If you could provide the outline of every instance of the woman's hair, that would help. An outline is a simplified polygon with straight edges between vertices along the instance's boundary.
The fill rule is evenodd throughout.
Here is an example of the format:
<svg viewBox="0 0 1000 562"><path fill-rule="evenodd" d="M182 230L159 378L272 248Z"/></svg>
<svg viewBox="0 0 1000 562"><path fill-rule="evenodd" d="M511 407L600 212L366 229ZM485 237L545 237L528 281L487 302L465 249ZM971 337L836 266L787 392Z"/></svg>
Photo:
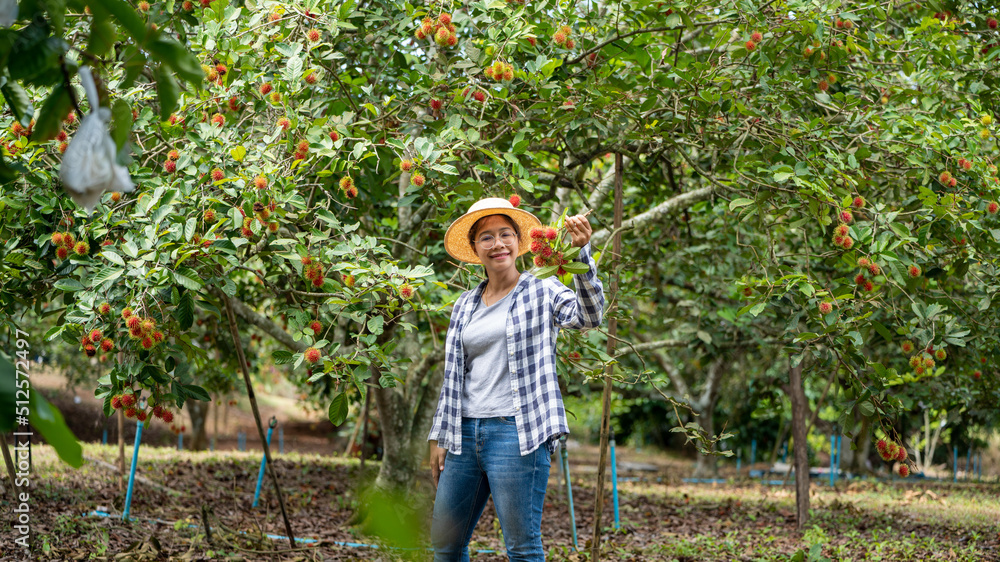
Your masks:
<svg viewBox="0 0 1000 562"><path fill-rule="evenodd" d="M480 223L493 216L501 216L506 220L515 232L520 242L521 238L521 232L516 222L508 215L501 213L491 215L483 216L474 223L468 232L470 246L475 247L476 234L480 226Z"/></svg>

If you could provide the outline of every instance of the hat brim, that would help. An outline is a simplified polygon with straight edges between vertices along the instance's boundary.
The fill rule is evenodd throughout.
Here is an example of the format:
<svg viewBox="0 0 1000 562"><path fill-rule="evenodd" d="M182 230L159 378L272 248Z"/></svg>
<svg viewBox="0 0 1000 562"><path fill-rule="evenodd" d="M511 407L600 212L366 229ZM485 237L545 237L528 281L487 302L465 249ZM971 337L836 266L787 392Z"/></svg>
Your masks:
<svg viewBox="0 0 1000 562"><path fill-rule="evenodd" d="M458 260L469 263L478 264L482 263L469 242L468 233L477 220L484 217L494 215L504 215L512 219L518 226L520 232L518 256L522 255L530 250L530 245L525 243L528 238L531 229L542 225L539 219L531 213L520 209L498 207L500 208L487 208L469 212L454 221L445 234L445 248L449 255Z"/></svg>

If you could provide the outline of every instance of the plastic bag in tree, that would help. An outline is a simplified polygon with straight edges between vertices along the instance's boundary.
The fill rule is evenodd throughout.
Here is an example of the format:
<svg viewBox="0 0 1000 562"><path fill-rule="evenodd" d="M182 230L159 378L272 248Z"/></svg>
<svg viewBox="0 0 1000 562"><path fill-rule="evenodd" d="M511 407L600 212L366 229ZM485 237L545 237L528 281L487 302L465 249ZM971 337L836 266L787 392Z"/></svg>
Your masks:
<svg viewBox="0 0 1000 562"><path fill-rule="evenodd" d="M17 19L19 11L18 10L18 4L17 0L0 0L0 27L10 27Z"/></svg>
<svg viewBox="0 0 1000 562"><path fill-rule="evenodd" d="M116 163L116 149L115 144L108 131L108 124L111 118L110 110L99 105L98 93L89 67L84 66L79 68L79 74L91 107L91 112L84 117L77 132L74 136L64 154L60 171L60 179L72 199L90 213L105 191L130 192L134 191L134 185L125 167Z"/></svg>

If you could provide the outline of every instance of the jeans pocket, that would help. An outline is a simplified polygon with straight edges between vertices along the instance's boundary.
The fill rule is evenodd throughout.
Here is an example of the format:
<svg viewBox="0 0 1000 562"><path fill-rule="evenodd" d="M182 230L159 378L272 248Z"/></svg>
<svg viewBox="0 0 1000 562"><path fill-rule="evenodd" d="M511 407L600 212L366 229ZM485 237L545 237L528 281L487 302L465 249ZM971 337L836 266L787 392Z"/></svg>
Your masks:
<svg viewBox="0 0 1000 562"><path fill-rule="evenodd" d="M512 426L516 426L516 418L513 416L505 416L496 418L502 423Z"/></svg>

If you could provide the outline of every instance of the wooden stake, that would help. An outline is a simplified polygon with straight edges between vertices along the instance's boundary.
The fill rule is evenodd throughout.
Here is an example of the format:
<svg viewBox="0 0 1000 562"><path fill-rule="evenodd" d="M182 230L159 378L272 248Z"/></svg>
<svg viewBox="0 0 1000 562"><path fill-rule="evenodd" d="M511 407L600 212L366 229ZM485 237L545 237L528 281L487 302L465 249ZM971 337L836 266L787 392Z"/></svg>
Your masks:
<svg viewBox="0 0 1000 562"><path fill-rule="evenodd" d="M365 392L365 401L361 417L362 431L360 450L360 467L362 474L365 466L365 446L368 436L368 421L371 395L371 391Z"/></svg>
<svg viewBox="0 0 1000 562"><path fill-rule="evenodd" d="M119 451L118 460L118 483L119 493L123 495L126 491L125 484L125 448L124 425L124 416L122 408L117 410L118 442ZM124 352L119 351L117 355L118 366L124 364Z"/></svg>
<svg viewBox="0 0 1000 562"><path fill-rule="evenodd" d="M354 426L343 455L346 458L350 458L353 447L357 440L358 435L362 424L361 417L359 416L358 420Z"/></svg>
<svg viewBox="0 0 1000 562"><path fill-rule="evenodd" d="M10 485L12 490L12 495L15 501L19 496L18 490L20 489L16 485L16 472L10 452L5 434L0 433L0 447L2 447L2 453L10 481ZM13 501L12 501L12 505L19 505Z"/></svg>
<svg viewBox="0 0 1000 562"><path fill-rule="evenodd" d="M618 152L615 156L615 170L614 231L611 272L612 271L608 300L611 304L607 312L610 318L608 332L607 352L610 357L615 355L617 327L617 321L614 317L617 307L617 298L619 279L618 270L622 248L620 228L622 223L623 205L622 195L623 181L623 156ZM613 366L609 365L605 368L604 385L602 396L602 418L600 440L600 461L598 472L593 533L591 545L591 561L596 562L600 560L601 519L603 507L605 479L609 445L610 405L611 399Z"/></svg>
<svg viewBox="0 0 1000 562"><path fill-rule="evenodd" d="M212 405L213 411L213 437L212 439L213 449L218 449L218 439L219 435L218 424L218 416L219 408L221 404L221 400L217 399L217 403Z"/></svg>
<svg viewBox="0 0 1000 562"><path fill-rule="evenodd" d="M124 476L125 472L125 448L124 425L124 416L122 408L117 410L118 426L118 445L119 449L118 462L118 485L120 493L125 493L125 480Z"/></svg>
<svg viewBox="0 0 1000 562"><path fill-rule="evenodd" d="M291 549L295 549L295 541L292 529L287 514L282 492L274 468L269 446L267 441L254 391L250 377L249 369L239 335L237 324L230 298L224 295L225 302L228 321L232 338L242 372L249 399L262 446L265 454L267 470L274 487L285 526Z"/></svg>

